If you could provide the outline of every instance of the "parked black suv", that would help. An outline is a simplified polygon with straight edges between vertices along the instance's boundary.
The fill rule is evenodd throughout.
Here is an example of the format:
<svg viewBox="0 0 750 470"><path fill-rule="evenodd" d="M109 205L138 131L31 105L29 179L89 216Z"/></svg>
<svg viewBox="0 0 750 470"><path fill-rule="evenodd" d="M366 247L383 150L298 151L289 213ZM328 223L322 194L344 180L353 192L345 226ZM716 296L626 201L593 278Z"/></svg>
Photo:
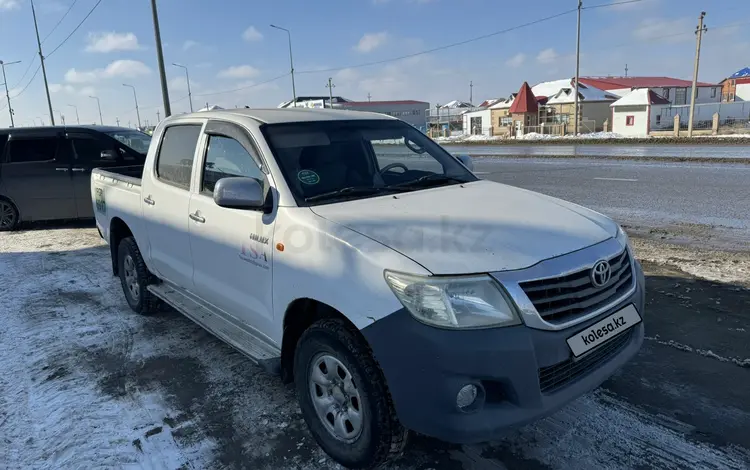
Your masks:
<svg viewBox="0 0 750 470"><path fill-rule="evenodd" d="M90 192L90 173L93 168L132 165L140 165L144 163L151 136L132 129L101 126L68 126L64 127L45 127L0 129L0 231L12 230L21 222L60 219L90 218L94 217Z"/></svg>

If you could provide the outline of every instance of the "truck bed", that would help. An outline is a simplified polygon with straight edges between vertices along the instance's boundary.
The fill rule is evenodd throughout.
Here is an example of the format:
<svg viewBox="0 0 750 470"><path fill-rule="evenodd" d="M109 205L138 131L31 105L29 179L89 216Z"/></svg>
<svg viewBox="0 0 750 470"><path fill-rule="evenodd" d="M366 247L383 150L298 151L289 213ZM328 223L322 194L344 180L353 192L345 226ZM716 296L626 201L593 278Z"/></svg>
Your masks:
<svg viewBox="0 0 750 470"><path fill-rule="evenodd" d="M94 169L93 173L103 178L110 178L116 181L119 181L131 184L136 186L140 186L144 167L143 165L134 165L130 166L113 167L108 169L98 168Z"/></svg>

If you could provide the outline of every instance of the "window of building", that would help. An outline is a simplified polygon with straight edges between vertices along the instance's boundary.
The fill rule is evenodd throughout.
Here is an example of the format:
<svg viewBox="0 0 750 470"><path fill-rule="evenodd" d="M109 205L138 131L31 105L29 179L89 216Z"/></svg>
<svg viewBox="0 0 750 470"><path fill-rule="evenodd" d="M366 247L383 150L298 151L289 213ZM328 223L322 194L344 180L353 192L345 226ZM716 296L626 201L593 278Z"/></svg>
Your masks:
<svg viewBox="0 0 750 470"><path fill-rule="evenodd" d="M734 93L729 93L729 97L728 100L729 102L733 102L735 98L734 97Z"/></svg>
<svg viewBox="0 0 750 470"><path fill-rule="evenodd" d="M250 177L262 181L263 175L255 160L239 142L231 138L220 136L210 136L204 164L201 189L205 193L212 194L216 183L222 178L231 177Z"/></svg>
<svg viewBox="0 0 750 470"><path fill-rule="evenodd" d="M663 88L662 93L663 97L668 100L669 100L670 96L670 89L668 88Z"/></svg>
<svg viewBox="0 0 750 470"><path fill-rule="evenodd" d="M634 124L634 116L630 115L631 116L626 116L626 126L633 126Z"/></svg>
<svg viewBox="0 0 750 470"><path fill-rule="evenodd" d="M661 123L661 115L656 115L656 121L655 121L657 126L659 126Z"/></svg>
<svg viewBox="0 0 750 470"><path fill-rule="evenodd" d="M159 179L170 184L186 189L190 188L190 181L195 151L201 130L201 125L177 125L168 127L165 131L157 158L156 172Z"/></svg>
<svg viewBox="0 0 750 470"><path fill-rule="evenodd" d="M678 88L676 90L674 104L677 105L685 105L687 101L687 88Z"/></svg>
<svg viewBox="0 0 750 470"><path fill-rule="evenodd" d="M52 136L45 138L18 138L9 140L9 163L24 163L33 162L52 161L55 159L58 142L57 137Z"/></svg>
<svg viewBox="0 0 750 470"><path fill-rule="evenodd" d="M711 98L715 98L717 95L717 88L712 88L711 91Z"/></svg>

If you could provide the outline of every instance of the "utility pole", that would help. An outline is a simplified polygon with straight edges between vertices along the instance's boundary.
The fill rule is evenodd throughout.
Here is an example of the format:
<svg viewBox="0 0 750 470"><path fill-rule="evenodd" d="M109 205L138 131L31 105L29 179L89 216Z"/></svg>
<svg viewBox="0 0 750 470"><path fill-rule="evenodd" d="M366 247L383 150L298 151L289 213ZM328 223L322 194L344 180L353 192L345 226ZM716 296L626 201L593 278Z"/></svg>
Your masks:
<svg viewBox="0 0 750 470"><path fill-rule="evenodd" d="M473 108L473 81L470 81L470 104Z"/></svg>
<svg viewBox="0 0 750 470"><path fill-rule="evenodd" d="M38 51L40 58L43 75L44 82L48 105L50 117L52 127L55 125L53 112L52 108L50 95L47 78L46 71L45 63L45 59L42 52L41 44L38 27L33 0L31 0L31 6L34 22L35 28L38 47Z"/></svg>
<svg viewBox="0 0 750 470"><path fill-rule="evenodd" d="M625 67L625 77L628 77L628 65L626 62Z"/></svg>
<svg viewBox="0 0 750 470"><path fill-rule="evenodd" d="M80 125L80 121L78 111L77 106L70 104L67 105L74 108L76 112L76 116L77 124Z"/></svg>
<svg viewBox="0 0 750 470"><path fill-rule="evenodd" d="M188 68L186 66L175 63L173 63L174 66L182 68L185 70L187 85L188 95L190 107L190 111L192 114L193 110L193 107L191 90L190 85L188 72Z"/></svg>
<svg viewBox="0 0 750 470"><path fill-rule="evenodd" d="M137 113L137 118L138 128L142 127L141 126L138 103L137 98L135 86L127 84L123 84L123 86L132 88L134 96L136 115Z"/></svg>
<svg viewBox="0 0 750 470"><path fill-rule="evenodd" d="M367 99L368 97L368 102L372 101L371 100L371 95L368 91Z"/></svg>
<svg viewBox="0 0 750 470"><path fill-rule="evenodd" d="M160 122L161 118L160 120L160 113L158 109L157 109L156 113L157 117L157 123ZM192 103L191 105L191 113L192 111Z"/></svg>
<svg viewBox="0 0 750 470"><path fill-rule="evenodd" d="M158 63L162 93L163 103L165 111L165 117L169 117L171 114L171 107L169 97L166 77L164 63L161 37L158 17L158 13L156 4L156 0L151 0L152 12L154 29Z"/></svg>
<svg viewBox="0 0 750 470"><path fill-rule="evenodd" d="M120 125L120 121L118 117L116 117L116 124L118 128Z"/></svg>
<svg viewBox="0 0 750 470"><path fill-rule="evenodd" d="M293 102L295 108L296 106L296 91L294 73L294 68L292 50L291 32L287 29L282 27L271 24L270 27L280 30L285 31L288 36L289 53L290 63L290 69L292 86L293 94Z"/></svg>
<svg viewBox="0 0 750 470"><path fill-rule="evenodd" d="M57 110L52 110L60 115L61 124L64 126L65 124L65 120L64 116L61 111Z"/></svg>
<svg viewBox="0 0 750 470"><path fill-rule="evenodd" d="M333 108L333 100L332 91L335 86L332 82L332 78L330 77L329 77L327 86L325 87L329 88L329 106L332 110Z"/></svg>
<svg viewBox="0 0 750 470"><path fill-rule="evenodd" d="M98 97L92 96L88 96L91 98L96 100L97 102L99 115L100 117L100 125L103 125L102 113L101 110L100 101Z"/></svg>
<svg viewBox="0 0 750 470"><path fill-rule="evenodd" d="M707 31L707 27L705 27L703 22L706 14L704 10L699 17L699 23L695 32L697 36L696 51L694 66L694 71L692 83L688 130L688 137L692 137L693 133L694 115L695 105L697 90L697 82L699 70L699 63L702 37L703 33Z"/></svg>
<svg viewBox="0 0 750 470"><path fill-rule="evenodd" d="M7 62L7 63L0 60L0 67L2 67L3 78L6 94L8 104L8 108L10 117L10 127L13 128L14 124L13 114L14 114L11 104L8 87L6 74L5 71L5 66L10 65L17 64L22 61Z"/></svg>
<svg viewBox="0 0 750 470"><path fill-rule="evenodd" d="M580 61L580 42L581 20L581 13L583 4L582 0L578 0L577 13L577 29L576 52L575 90L574 107L575 116L574 121L574 134L579 135L579 83Z"/></svg>

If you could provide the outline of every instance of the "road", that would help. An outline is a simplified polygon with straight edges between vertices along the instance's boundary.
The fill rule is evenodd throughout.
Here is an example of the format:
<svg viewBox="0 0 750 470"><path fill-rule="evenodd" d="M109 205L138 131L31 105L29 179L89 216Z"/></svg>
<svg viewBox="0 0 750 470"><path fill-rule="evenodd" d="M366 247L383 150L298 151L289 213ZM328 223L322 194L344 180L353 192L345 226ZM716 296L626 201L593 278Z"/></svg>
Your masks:
<svg viewBox="0 0 750 470"><path fill-rule="evenodd" d="M455 155L464 154L475 156L488 156L495 155L512 156L516 155L533 156L549 156L636 157L640 158L659 157L677 157L723 159L750 159L750 147L743 145L722 145L721 139L713 139L710 145L637 144L629 145L592 144L566 145L553 144L491 145L444 145L447 150Z"/></svg>
<svg viewBox="0 0 750 470"><path fill-rule="evenodd" d="M681 163L675 162L668 163L625 161L610 162L599 159L531 159L477 158L475 162L475 170L480 177L544 193L580 204L609 215L626 225L650 227L663 227L675 224L695 224L714 227L727 239L750 240L750 219L750 165Z"/></svg>

